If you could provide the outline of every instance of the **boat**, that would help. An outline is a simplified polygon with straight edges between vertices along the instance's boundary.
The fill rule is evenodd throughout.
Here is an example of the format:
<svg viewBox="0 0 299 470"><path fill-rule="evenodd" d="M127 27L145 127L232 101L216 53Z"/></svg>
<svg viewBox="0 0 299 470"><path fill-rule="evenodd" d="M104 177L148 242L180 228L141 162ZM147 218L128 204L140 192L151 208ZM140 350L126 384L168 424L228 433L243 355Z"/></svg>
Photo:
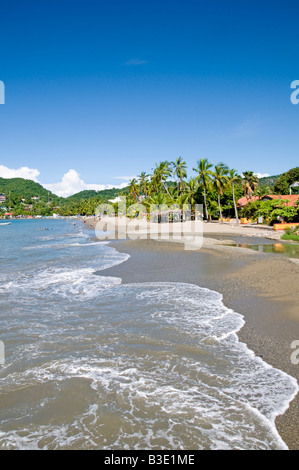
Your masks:
<svg viewBox="0 0 299 470"><path fill-rule="evenodd" d="M4 223L0 223L0 226L5 225L9 225L12 223L10 222L6 222Z"/></svg>

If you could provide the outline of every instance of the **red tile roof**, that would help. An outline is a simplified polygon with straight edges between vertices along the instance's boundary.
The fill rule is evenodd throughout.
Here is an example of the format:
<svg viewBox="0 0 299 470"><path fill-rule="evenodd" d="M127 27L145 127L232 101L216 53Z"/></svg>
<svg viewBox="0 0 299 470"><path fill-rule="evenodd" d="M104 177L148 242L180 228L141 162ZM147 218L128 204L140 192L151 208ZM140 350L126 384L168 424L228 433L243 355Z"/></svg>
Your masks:
<svg viewBox="0 0 299 470"><path fill-rule="evenodd" d="M289 206L293 206L297 205L299 199L299 195L269 195L268 197L272 199L282 200L286 200L290 202L285 203Z"/></svg>
<svg viewBox="0 0 299 470"><path fill-rule="evenodd" d="M291 206L295 206L298 204L299 200L299 195L266 195L261 199L263 200L268 199L266 198L273 200L277 199L278 200L287 200L286 205ZM243 197L237 201L240 208L248 204L248 202L252 202L260 199L259 196L252 196L254 197L250 200L245 197Z"/></svg>
<svg viewBox="0 0 299 470"><path fill-rule="evenodd" d="M245 197L240 198L237 202L238 206L242 207L248 204L248 202L253 202L260 199L259 198L258 196L253 196L252 199L247 199L247 197L243 196Z"/></svg>

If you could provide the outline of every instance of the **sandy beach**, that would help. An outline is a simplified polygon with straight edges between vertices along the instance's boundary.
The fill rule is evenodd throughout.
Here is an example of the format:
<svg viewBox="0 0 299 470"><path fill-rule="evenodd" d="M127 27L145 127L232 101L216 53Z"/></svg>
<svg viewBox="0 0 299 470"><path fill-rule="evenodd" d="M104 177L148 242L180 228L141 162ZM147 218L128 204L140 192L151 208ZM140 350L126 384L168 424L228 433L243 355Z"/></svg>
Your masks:
<svg viewBox="0 0 299 470"><path fill-rule="evenodd" d="M299 365L292 364L291 357L292 352L291 343L295 340L299 340L299 296L298 292L299 270L298 260L292 260L284 255L273 253L264 253L239 247L243 244L268 243L279 243L281 234L266 228L237 226L232 224L204 223L204 243L200 249L186 250L184 244L172 239L167 240L140 239L112 240L111 243L118 251L128 253L131 257L124 263L101 272L102 275L121 277L124 283L147 282L155 281L164 282L181 282L194 284L221 292L224 304L244 316L245 325L238 334L240 341L245 342L250 349L269 364L299 379ZM290 450L299 449L299 396L297 395L284 415L278 416L276 420L277 429ZM94 221L87 221L87 225L93 225ZM230 246L237 241L239 246Z"/></svg>

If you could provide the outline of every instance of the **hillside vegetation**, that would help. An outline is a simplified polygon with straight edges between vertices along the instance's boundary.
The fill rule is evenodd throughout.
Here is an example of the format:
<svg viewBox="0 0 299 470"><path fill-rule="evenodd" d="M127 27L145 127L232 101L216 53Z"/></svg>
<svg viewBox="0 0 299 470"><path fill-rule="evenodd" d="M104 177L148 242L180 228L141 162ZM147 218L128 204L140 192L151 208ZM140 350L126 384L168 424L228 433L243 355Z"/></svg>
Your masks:
<svg viewBox="0 0 299 470"><path fill-rule="evenodd" d="M111 188L113 189L107 189L98 191L92 190L84 190L80 192L70 196L64 200L70 202L83 200L93 198L99 198L102 200L107 199L113 199L117 197L120 194L121 190L116 188Z"/></svg>
<svg viewBox="0 0 299 470"><path fill-rule="evenodd" d="M0 193L4 193L6 195L7 199L11 201L11 205L17 204L21 199L25 199L29 203L32 197L38 197L42 201L46 202L51 201L57 203L62 199L57 196L46 189L41 185L31 180L20 178L16 178L6 179L0 177Z"/></svg>
<svg viewBox="0 0 299 470"><path fill-rule="evenodd" d="M116 188L106 189L101 191L87 190L82 191L66 198L59 197L46 189L41 185L31 180L19 178L8 179L0 178L0 193L6 194L6 202L2 202L0 208L0 216L9 210L16 216L40 215L45 216L57 213L63 216L86 215L94 214L99 204L109 202L120 195L126 196L127 206L137 203L141 200L146 207L152 204L182 205L190 203L193 209L196 204L203 204L206 218L238 217L237 200L245 195L248 200L247 206L238 215L249 216L254 219L257 214L263 214L269 220L268 213L275 211L288 220L297 220L297 208L289 208L286 213L285 208L278 208L277 204L268 208L264 207L262 199L266 194L288 194L290 185L295 181L299 181L299 167L290 170L282 174L258 179L253 171L244 172L241 177L234 169L230 169L223 163L213 166L207 159L197 160L197 166L192 169L197 173L195 177L188 178L186 162L180 157L174 162L163 161L158 164L151 175L144 172L136 179L132 179L127 188L121 190ZM253 195L259 196L259 200L253 203L251 199Z"/></svg>

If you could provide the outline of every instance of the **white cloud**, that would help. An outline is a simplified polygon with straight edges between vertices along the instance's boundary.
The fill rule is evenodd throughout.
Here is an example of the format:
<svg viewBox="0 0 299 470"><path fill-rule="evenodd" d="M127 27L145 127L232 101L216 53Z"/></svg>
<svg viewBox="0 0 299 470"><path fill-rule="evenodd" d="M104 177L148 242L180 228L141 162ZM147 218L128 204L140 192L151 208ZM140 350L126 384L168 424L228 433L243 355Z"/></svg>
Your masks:
<svg viewBox="0 0 299 470"><path fill-rule="evenodd" d="M23 178L32 180L36 182L38 182L38 177L40 173L39 170L35 169L31 169L27 167L22 167L18 169L11 169L2 165L0 165L0 177L9 179L12 178Z"/></svg>
<svg viewBox="0 0 299 470"><path fill-rule="evenodd" d="M107 189L118 188L120 189L127 186L127 182L117 186L115 185L91 184L86 183L81 179L79 173L75 170L71 169L66 173L64 174L61 181L56 183L46 184L43 185L44 187L58 196L63 197L67 197L84 190L95 190L97 191Z"/></svg>
<svg viewBox="0 0 299 470"><path fill-rule="evenodd" d="M0 164L0 176L7 179L19 177L32 180L40 184L48 190L61 197L67 197L83 190L95 190L97 191L107 189L117 188L122 189L128 185L128 181L132 177L115 177L116 179L125 180L125 182L118 185L90 184L81 179L79 174L75 169L71 169L64 174L60 182L44 184L39 181L37 177L41 174L39 170L26 167L22 167L18 169L11 169Z"/></svg>
<svg viewBox="0 0 299 470"><path fill-rule="evenodd" d="M255 174L259 179L261 178L268 177L271 175L267 173L255 173Z"/></svg>

